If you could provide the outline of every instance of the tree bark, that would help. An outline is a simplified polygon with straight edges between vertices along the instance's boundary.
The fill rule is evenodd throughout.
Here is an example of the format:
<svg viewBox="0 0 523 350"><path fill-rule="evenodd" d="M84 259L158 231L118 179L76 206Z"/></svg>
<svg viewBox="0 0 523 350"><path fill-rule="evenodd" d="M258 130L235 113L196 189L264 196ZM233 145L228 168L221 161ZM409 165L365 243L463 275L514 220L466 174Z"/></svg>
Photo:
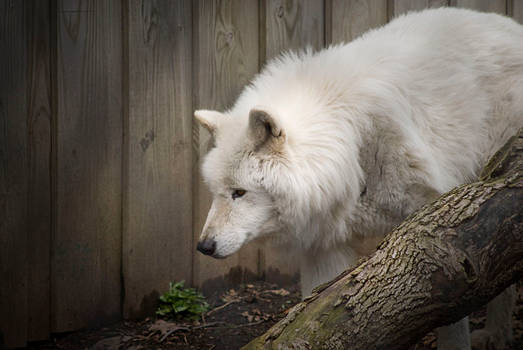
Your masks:
<svg viewBox="0 0 523 350"><path fill-rule="evenodd" d="M487 164L479 181L456 188L407 218L403 223L387 236L372 256L354 269L345 272L334 280L317 288L311 296L291 309L285 318L272 327L268 332L249 343L243 349L403 349L414 344L432 329L458 321L489 301L506 288L520 279L523 271L523 133L521 129Z"/></svg>

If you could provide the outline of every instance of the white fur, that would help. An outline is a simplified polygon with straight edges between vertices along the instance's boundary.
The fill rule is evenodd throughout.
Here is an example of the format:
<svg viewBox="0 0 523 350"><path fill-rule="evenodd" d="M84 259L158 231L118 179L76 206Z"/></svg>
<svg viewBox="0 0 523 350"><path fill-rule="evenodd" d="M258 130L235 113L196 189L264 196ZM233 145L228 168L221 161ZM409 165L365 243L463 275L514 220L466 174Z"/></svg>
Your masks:
<svg viewBox="0 0 523 350"><path fill-rule="evenodd" d="M441 327L437 329L437 341L438 349L453 350L465 350L471 348L471 344L469 334L469 321L467 316L465 318L453 324L447 326Z"/></svg>
<svg viewBox="0 0 523 350"><path fill-rule="evenodd" d="M268 237L287 249L292 248L301 255L302 289L306 296L315 285L330 279L356 261L359 255L371 253L375 242L421 205L456 186L474 179L488 158L523 125L523 27L512 20L495 14L485 14L463 9L441 8L402 16L383 27L369 32L349 44L334 46L319 52L288 53L270 62L245 90L231 109L222 114L202 110L198 118L215 134L216 146L204 160L202 171L215 199L200 239L213 238L216 242L215 257L225 257L235 252L245 243L257 237ZM271 117L257 122L248 116L255 107ZM232 200L231 195L235 189L246 189L243 197Z"/></svg>

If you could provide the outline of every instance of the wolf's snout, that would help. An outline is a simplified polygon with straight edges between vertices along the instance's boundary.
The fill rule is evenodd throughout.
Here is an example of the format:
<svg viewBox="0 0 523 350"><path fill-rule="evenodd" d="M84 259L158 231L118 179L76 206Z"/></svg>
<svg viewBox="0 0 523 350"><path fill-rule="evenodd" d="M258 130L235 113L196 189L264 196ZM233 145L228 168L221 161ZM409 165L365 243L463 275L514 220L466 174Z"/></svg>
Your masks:
<svg viewBox="0 0 523 350"><path fill-rule="evenodd" d="M197 246L197 250L206 255L213 255L216 249L216 241L213 239L206 239L198 242Z"/></svg>

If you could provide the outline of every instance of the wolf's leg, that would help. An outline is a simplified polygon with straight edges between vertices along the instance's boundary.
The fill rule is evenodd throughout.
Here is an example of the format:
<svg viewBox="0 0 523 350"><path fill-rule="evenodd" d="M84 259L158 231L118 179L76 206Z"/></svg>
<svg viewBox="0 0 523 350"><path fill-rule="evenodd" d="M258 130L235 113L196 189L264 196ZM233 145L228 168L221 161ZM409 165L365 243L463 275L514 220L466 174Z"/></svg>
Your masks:
<svg viewBox="0 0 523 350"><path fill-rule="evenodd" d="M319 285L331 280L347 269L355 265L360 257L358 254L348 247L339 247L328 250L316 250L313 252L306 252L301 255L300 272L302 299L311 294L312 290Z"/></svg>
<svg viewBox="0 0 523 350"><path fill-rule="evenodd" d="M515 285L512 285L486 305L487 307L487 316L486 325L484 329L474 331L471 336L472 347L479 350L486 349L497 349L497 350L505 348L507 344L511 342L513 338L512 329L512 313L516 298L516 292Z"/></svg>
<svg viewBox="0 0 523 350"><path fill-rule="evenodd" d="M438 350L469 350L471 347L470 342L469 325L469 321L467 316L465 318L453 324L447 326L441 327L436 330L437 336L437 346Z"/></svg>

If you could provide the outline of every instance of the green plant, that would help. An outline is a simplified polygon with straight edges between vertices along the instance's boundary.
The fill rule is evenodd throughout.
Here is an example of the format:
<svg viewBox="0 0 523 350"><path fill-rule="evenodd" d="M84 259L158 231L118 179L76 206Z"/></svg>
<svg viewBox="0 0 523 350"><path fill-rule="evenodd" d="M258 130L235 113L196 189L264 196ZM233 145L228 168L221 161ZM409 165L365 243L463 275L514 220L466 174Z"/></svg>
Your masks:
<svg viewBox="0 0 523 350"><path fill-rule="evenodd" d="M205 300L204 296L193 288L184 288L184 281L174 283L170 282L168 292L159 297L160 304L156 312L157 315L162 316L171 317L179 319L183 318L190 319L199 319L203 313L204 313L209 309L209 305Z"/></svg>

